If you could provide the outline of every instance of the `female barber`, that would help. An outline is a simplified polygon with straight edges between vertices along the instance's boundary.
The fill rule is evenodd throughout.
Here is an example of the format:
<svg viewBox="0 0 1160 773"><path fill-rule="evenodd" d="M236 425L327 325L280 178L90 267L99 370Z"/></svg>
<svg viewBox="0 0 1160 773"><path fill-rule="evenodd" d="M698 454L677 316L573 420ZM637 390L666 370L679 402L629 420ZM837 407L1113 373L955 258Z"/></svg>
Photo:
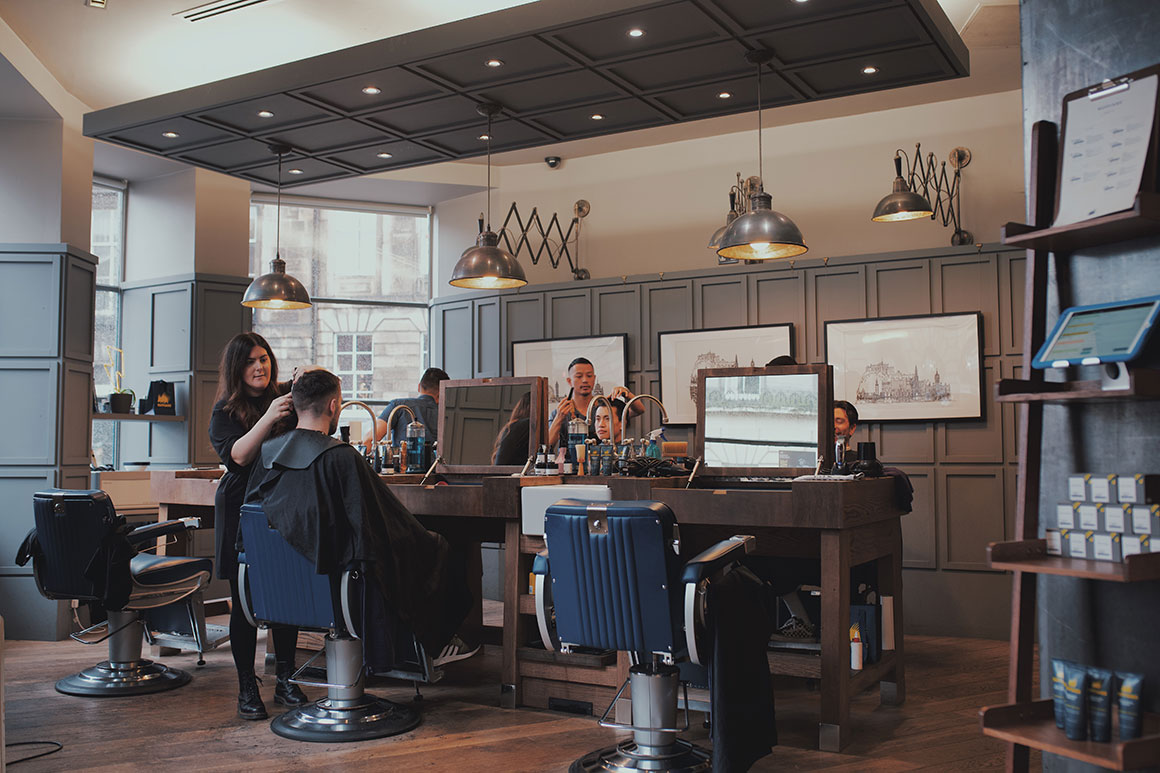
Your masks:
<svg viewBox="0 0 1160 773"><path fill-rule="evenodd" d="M249 720L265 719L268 715L259 693L254 668L257 631L245 618L240 600L238 582L237 540L240 515L252 466L257 463L262 443L269 437L289 429L292 406L288 383L279 383L276 357L266 340L256 333L242 333L233 337L224 349L219 370L219 386L209 428L210 441L226 467L215 496L215 524L217 577L229 580L231 592L230 643L239 680L238 717ZM288 680L293 672L298 628L273 625L270 629L275 651L276 669L275 703L293 707L307 703L306 694Z"/></svg>

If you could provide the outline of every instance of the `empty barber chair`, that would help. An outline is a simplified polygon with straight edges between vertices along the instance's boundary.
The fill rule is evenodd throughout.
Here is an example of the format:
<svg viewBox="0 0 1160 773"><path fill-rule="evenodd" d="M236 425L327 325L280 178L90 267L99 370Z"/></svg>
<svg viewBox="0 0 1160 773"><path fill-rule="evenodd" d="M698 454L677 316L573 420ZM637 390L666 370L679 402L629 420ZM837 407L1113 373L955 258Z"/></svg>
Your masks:
<svg viewBox="0 0 1160 773"><path fill-rule="evenodd" d="M198 591L209 579L212 569L211 559L152 555L136 551L152 549L157 539L198 527L198 520L192 518L145 525L130 531L105 492L98 490L66 490L52 489L33 494L35 529L28 534L16 560L20 566L32 557L34 577L41 594L50 599L95 602L106 608L107 619L70 636L83 644L99 644L108 640L108 660L57 682L56 689L63 694L86 696L115 696L145 694L177 688L191 681L188 673L141 658L143 637L150 637L141 619L144 611L180 602ZM107 632L96 641L83 638L107 626Z"/></svg>
<svg viewBox="0 0 1160 773"><path fill-rule="evenodd" d="M706 650L704 625L708 585L732 569L755 542L753 536L734 536L684 564L679 555L679 533L671 510L660 502L592 501L566 499L549 506L546 515L546 553L538 555L534 563L537 621L546 648L567 653L578 647L628 651L634 664L627 680L600 719L601 726L632 731L632 737L616 745L590 753L571 764L572 773L595 771L710 771L709 752L676 737L689 726L686 707L684 727L677 727L678 694L681 683L678 662L687 659L700 666ZM627 685L631 685L632 724L607 721L607 716Z"/></svg>
<svg viewBox="0 0 1160 773"><path fill-rule="evenodd" d="M241 509L241 529L244 553L239 556L239 587L244 611L253 626L288 625L325 633L326 682L315 682L300 678L313 660L306 662L290 679L301 686L327 688L326 698L286 712L273 720L270 728L278 735L300 741L323 742L358 741L397 735L419 726L421 719L418 710L367 694L364 689L366 672L361 635L361 614L372 586L354 566L335 576L317 575L311 562L288 544L277 531L269 526L262 505L246 504Z"/></svg>

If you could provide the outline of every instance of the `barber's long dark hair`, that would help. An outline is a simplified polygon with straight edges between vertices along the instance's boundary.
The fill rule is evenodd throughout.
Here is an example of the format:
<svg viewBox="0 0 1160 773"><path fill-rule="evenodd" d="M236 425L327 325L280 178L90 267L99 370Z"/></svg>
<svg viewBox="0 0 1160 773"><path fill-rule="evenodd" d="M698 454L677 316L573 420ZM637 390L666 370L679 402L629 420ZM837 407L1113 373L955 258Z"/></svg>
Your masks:
<svg viewBox="0 0 1160 773"><path fill-rule="evenodd" d="M219 368L219 382L215 403L225 399L224 410L238 421L248 430L254 426L269 407L270 403L286 391L278 381L278 366L274 352L266 340L258 333L249 332L236 334L224 347ZM266 390L256 398L249 397L244 388L243 376L250 353L255 346L263 348L269 356L270 377Z"/></svg>
<svg viewBox="0 0 1160 773"><path fill-rule="evenodd" d="M498 434L491 453L492 464L498 464L498 455L501 445L509 433L516 422L530 418L530 401L531 396L529 391L521 396L513 408L511 415L507 423L503 426Z"/></svg>

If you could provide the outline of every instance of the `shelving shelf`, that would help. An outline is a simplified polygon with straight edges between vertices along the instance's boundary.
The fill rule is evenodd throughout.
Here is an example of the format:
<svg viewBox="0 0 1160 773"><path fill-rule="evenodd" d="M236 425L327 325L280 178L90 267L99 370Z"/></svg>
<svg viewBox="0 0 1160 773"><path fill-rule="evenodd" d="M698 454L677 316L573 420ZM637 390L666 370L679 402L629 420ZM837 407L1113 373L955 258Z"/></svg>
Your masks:
<svg viewBox="0 0 1160 773"><path fill-rule="evenodd" d="M1034 382L1016 379L1002 379L996 385L996 401L1001 402L1019 403L1038 402L1098 402L1125 399L1160 399L1160 371L1149 369L1136 369L1129 372L1129 388L1117 390L1103 390L1100 381L1045 382Z"/></svg>
<svg viewBox="0 0 1160 773"><path fill-rule="evenodd" d="M185 422L186 416L158 416L134 414L97 413L93 413L91 417L94 420L127 421L168 422Z"/></svg>
<svg viewBox="0 0 1160 773"><path fill-rule="evenodd" d="M1063 731L1055 725L1052 699L985 707L979 711L983 733L1002 740L1116 770L1130 770L1153 765L1160 756L1160 715L1145 713L1142 718L1142 737L1121 742L1114 737L1111 742L1075 741L1067 739Z"/></svg>
<svg viewBox="0 0 1160 773"><path fill-rule="evenodd" d="M1142 191L1138 193L1131 209L1072 224L1055 227L1039 228L1021 223L1010 222L1002 228L1002 242L1007 245L1056 252L1072 252L1091 247L1108 245L1141 237L1160 235L1160 194Z"/></svg>
<svg viewBox="0 0 1160 773"><path fill-rule="evenodd" d="M1046 554L1046 541L1041 539L992 543L987 549L990 566L995 569L1039 573L1125 583L1146 581L1160 579L1160 553L1139 554L1127 556L1122 563L1055 556Z"/></svg>

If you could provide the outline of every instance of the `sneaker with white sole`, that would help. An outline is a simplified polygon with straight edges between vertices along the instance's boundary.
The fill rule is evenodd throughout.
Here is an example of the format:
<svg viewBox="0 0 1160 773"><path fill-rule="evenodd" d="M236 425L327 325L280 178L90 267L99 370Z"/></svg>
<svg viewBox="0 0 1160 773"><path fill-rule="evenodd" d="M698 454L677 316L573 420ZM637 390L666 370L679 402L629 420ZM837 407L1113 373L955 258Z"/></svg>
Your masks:
<svg viewBox="0 0 1160 773"><path fill-rule="evenodd" d="M791 616L771 637L772 641L793 642L812 642L817 641L817 635L816 628L811 624L795 616Z"/></svg>
<svg viewBox="0 0 1160 773"><path fill-rule="evenodd" d="M431 662L434 667L440 667L447 664L469 658L478 653L482 646L478 644L470 645L457 635L454 635Z"/></svg>

